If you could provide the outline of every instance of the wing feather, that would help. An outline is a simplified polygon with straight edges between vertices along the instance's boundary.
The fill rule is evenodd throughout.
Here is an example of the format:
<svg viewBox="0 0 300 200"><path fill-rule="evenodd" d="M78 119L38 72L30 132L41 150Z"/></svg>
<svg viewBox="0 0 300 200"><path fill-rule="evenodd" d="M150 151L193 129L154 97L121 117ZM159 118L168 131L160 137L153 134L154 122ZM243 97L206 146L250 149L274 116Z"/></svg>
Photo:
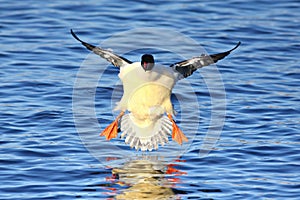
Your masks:
<svg viewBox="0 0 300 200"><path fill-rule="evenodd" d="M192 73L198 69L215 63L224 58L228 55L234 50L242 43L240 42L238 42L238 43L235 47L228 51L216 54L208 55L203 54L200 56L196 57L186 60L175 63L171 65L170 66L183 76L185 78L191 75L192 75Z"/></svg>
<svg viewBox="0 0 300 200"><path fill-rule="evenodd" d="M105 59L111 63L115 66L118 67L133 63L131 61L125 58L115 54L108 50L103 49L90 44L83 41L74 33L72 29L71 28L71 33L73 37L84 45L87 49L92 51L96 54Z"/></svg>

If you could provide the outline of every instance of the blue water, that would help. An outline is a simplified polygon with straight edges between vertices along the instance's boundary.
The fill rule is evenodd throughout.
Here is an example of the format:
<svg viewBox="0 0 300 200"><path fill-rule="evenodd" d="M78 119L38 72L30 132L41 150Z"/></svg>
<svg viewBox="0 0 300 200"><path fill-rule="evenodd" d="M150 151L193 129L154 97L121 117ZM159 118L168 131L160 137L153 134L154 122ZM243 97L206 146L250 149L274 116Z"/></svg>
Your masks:
<svg viewBox="0 0 300 200"><path fill-rule="evenodd" d="M144 197L151 199L169 198L174 199L298 199L300 192L300 103L300 64L299 60L300 40L300 25L299 0L258 1L231 0L227 1L97 1L93 0L79 1L2 1L0 16L0 67L0 135L0 199L138 199ZM193 75L177 86L173 96L174 106L178 113L177 122L191 141L182 152L173 141L156 152L142 154L130 149L120 138L107 142L98 136L103 127L109 124L117 114L110 109L121 94L121 87L117 76L118 70L82 47L68 32L72 28L83 39L96 45L104 41L103 45L119 53L134 41L135 46L150 34L146 32L136 38L127 33L133 30L170 30L164 32L179 33L200 44L208 53L216 53L232 48L239 40L243 44L228 57L217 64L217 76L221 75L222 85L211 89L223 92L223 96L216 92L215 96L225 98L218 113L225 116L223 120L210 122L213 106L219 109L218 101L213 101L210 88L206 83L205 74L214 68L202 68L201 73ZM166 64L180 61L186 56L195 56L201 54L202 49L173 44L172 50L162 44L177 38L162 39L126 53L129 59L138 60L142 51L154 53L157 61ZM212 149L204 156L198 153L205 141L209 143L209 138L204 139L209 128L222 124L220 137L213 135ZM193 99L186 99L186 89L192 87L199 107L192 107ZM85 81L77 88L81 69L85 69ZM126 40L116 44L109 41L125 35ZM84 62L88 56L94 62L89 65ZM94 104L83 104L88 98L93 99ZM83 97L76 99L76 91ZM128 156L122 157L120 152L125 152ZM173 52L180 49L182 54ZM119 150L111 150L115 145Z"/></svg>

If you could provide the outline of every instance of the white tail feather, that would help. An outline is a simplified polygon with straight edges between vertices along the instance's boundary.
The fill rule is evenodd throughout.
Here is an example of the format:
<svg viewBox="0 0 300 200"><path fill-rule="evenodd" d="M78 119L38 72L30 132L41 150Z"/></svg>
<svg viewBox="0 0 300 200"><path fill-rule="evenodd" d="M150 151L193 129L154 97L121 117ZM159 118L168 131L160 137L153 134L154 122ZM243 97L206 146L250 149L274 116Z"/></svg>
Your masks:
<svg viewBox="0 0 300 200"><path fill-rule="evenodd" d="M159 118L154 121L149 125L145 127L141 127L136 124L133 119L134 118L132 114L126 114L122 116L120 125L122 133L121 138L125 138L125 143L130 145L131 148L135 148L137 150L141 149L141 151L147 151L147 150L151 151L154 149L158 149L158 145L164 146L168 141L168 135L170 135L172 130L172 122L168 118L168 117L163 115Z"/></svg>

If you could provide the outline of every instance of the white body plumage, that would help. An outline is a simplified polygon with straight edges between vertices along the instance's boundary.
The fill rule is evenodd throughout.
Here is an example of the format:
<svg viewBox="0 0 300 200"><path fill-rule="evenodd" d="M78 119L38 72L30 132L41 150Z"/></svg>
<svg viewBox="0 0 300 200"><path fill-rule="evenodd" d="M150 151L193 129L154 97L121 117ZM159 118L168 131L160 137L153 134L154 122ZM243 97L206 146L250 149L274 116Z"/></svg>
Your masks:
<svg viewBox="0 0 300 200"><path fill-rule="evenodd" d="M171 101L171 92L177 80L178 73L177 73L171 68L165 67L157 64L151 71L145 71L141 66L140 62L136 62L122 67L121 66L119 76L123 83L123 87L124 93L121 100L117 105L116 110L124 111L128 110L130 112L121 118L121 130L123 133L121 137L127 136L125 142L130 144L131 147L135 147L138 151L140 147L142 151L156 149L158 148L158 144L164 145L168 140L168 134L171 134L172 128L172 123L164 113L173 114L173 109Z"/></svg>

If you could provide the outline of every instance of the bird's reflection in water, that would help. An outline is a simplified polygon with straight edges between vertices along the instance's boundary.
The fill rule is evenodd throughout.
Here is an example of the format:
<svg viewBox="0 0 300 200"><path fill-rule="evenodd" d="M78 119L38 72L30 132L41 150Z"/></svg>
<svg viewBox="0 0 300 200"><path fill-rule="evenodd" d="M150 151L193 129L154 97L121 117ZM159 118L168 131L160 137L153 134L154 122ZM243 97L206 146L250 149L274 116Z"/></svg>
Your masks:
<svg viewBox="0 0 300 200"><path fill-rule="evenodd" d="M151 157L147 156L143 156L125 163L122 167L112 169L112 177L107 177L107 181L114 183L110 186L116 185L121 186L127 188L119 192L115 192L115 198L118 199L180 199L176 192L177 190L173 189L180 180L179 176L186 174L186 173L176 168L179 162L185 162L179 159L174 161L174 163L170 164L163 163L163 161L156 158ZM118 190L115 188L106 188L113 192Z"/></svg>

